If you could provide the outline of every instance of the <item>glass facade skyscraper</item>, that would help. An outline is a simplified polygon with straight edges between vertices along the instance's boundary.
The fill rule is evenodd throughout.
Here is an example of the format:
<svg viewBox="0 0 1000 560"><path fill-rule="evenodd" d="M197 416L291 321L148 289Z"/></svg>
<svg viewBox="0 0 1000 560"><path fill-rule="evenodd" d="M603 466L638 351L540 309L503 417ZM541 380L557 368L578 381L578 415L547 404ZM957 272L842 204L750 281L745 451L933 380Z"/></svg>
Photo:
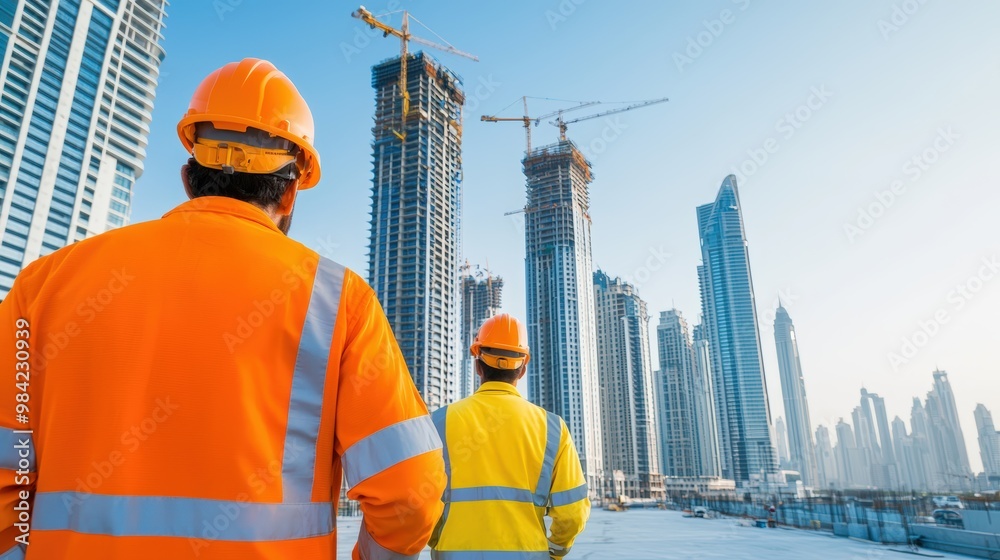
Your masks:
<svg viewBox="0 0 1000 560"><path fill-rule="evenodd" d="M0 88L0 233L0 297L5 297L20 269L29 262L73 242L127 224L134 183L141 176L160 65L165 54L161 46L167 0L1 0L0 5Z"/></svg>
<svg viewBox="0 0 1000 560"><path fill-rule="evenodd" d="M787 419L787 443L791 468L801 474L803 483L807 486L814 486L819 483L816 454L812 436L812 428L795 327L785 308L779 303L774 324L774 331L784 408Z"/></svg>
<svg viewBox="0 0 1000 560"><path fill-rule="evenodd" d="M935 441L934 446L938 452L938 461L947 487L966 489L971 478L971 470L966 443L960 421L954 393L949 380L947 372L940 370L933 371L934 388L928 393L925 406L930 424L930 435Z"/></svg>
<svg viewBox="0 0 1000 560"><path fill-rule="evenodd" d="M978 403L974 413L977 428L977 432L984 472L989 479L996 479L1000 483L1000 431L997 431L991 413L983 404Z"/></svg>
<svg viewBox="0 0 1000 560"><path fill-rule="evenodd" d="M695 357L690 341L687 323L676 310L661 312L656 332L659 363L655 384L657 397L660 435L661 463L664 475L676 477L693 477L701 474L698 466L693 391L692 383Z"/></svg>
<svg viewBox="0 0 1000 560"><path fill-rule="evenodd" d="M703 262L698 269L702 302L704 327L708 334L719 431L723 476L741 482L760 479L777 471L776 459L771 435L771 419L763 366L749 255L735 176L730 175L723 181L715 202L697 207L697 213Z"/></svg>
<svg viewBox="0 0 1000 560"><path fill-rule="evenodd" d="M607 472L621 471L624 481L615 476L606 478L614 495L622 493L634 498L657 498L663 496L660 458L648 332L649 319L646 302L640 298L634 286L599 270L594 273L595 314L598 366L601 401L601 422L603 437L604 467Z"/></svg>

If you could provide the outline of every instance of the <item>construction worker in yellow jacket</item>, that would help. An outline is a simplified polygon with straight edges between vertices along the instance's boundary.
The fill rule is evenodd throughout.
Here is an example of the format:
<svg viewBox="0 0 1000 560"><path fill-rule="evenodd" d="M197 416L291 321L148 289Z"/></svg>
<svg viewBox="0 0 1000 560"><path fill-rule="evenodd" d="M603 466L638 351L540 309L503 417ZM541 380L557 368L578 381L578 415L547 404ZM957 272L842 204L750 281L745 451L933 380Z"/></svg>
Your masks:
<svg viewBox="0 0 1000 560"><path fill-rule="evenodd" d="M483 382L475 395L435 411L432 417L443 442L448 484L443 497L444 511L431 539L432 559L439 560L548 560L565 556L584 527L590 511L587 486L578 455L565 424L560 417L528 402L519 393L515 385L523 375L530 356L525 326L507 313L489 318L482 326L470 349ZM550 534L546 536L545 515L552 519Z"/></svg>
<svg viewBox="0 0 1000 560"><path fill-rule="evenodd" d="M159 219L110 231L43 256L25 268L0 306L0 369L11 376L0 387L0 559L173 560L185 558L259 560L332 560L337 557L335 523L342 476L364 513L354 560L417 559L440 516L445 479L441 443L373 292L358 275L286 236L296 194L317 184L320 174L311 110L290 80L266 60L247 59L218 68L200 84L177 130L190 159L181 174L190 199Z"/></svg>

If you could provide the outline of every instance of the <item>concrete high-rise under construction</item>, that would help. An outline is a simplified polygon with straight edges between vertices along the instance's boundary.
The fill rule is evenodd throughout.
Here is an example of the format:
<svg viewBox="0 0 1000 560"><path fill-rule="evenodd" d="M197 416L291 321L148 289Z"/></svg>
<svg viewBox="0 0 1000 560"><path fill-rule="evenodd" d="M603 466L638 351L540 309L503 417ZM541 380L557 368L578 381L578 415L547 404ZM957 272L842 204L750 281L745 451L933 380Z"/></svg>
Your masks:
<svg viewBox="0 0 1000 560"><path fill-rule="evenodd" d="M500 307L503 282L502 278L490 274L488 270L484 270L478 267L464 266L461 275L461 331L462 339L459 351L462 357L458 393L458 398L465 398L474 393L481 383L475 369L475 360L468 350L483 323L498 312Z"/></svg>
<svg viewBox="0 0 1000 560"><path fill-rule="evenodd" d="M373 178L368 265L368 279L384 309L416 386L431 410L454 401L458 387L458 305L462 163L461 156L461 127L464 98L461 78L422 52L408 57L409 112L404 115L399 83L400 58L390 59L372 67L372 85L375 90L376 108L373 131Z"/></svg>
<svg viewBox="0 0 1000 560"><path fill-rule="evenodd" d="M167 0L104 0L51 2L38 0L3 0L0 4L0 220L0 299L6 296L22 266L65 245L128 224L134 184L142 173L160 67L164 58L163 33Z"/></svg>
<svg viewBox="0 0 1000 560"><path fill-rule="evenodd" d="M604 476L594 314L593 269L591 251L591 222L589 214L589 184L592 180L591 165L571 141L564 140L555 144L534 149L523 160L527 191L525 216L527 322L532 358L528 364L528 394L531 401L561 416L565 421L577 447L592 494L601 488Z"/></svg>

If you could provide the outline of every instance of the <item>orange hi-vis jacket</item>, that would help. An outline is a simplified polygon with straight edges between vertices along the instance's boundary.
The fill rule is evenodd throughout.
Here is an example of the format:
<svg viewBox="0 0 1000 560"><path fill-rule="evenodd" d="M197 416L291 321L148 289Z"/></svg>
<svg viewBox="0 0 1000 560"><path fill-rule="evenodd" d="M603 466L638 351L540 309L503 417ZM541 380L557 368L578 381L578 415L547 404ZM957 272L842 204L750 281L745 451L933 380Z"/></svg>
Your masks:
<svg viewBox="0 0 1000 560"><path fill-rule="evenodd" d="M58 250L24 268L0 308L0 370L9 376L0 385L0 558L174 560L179 558L333 560L336 556L335 520L342 476L346 474L350 497L359 500L365 517L353 559L417 559L442 511L441 495L445 484L441 443L372 290L357 275L283 235L264 212L249 204L224 197L205 197L186 202L159 219L115 230Z"/></svg>

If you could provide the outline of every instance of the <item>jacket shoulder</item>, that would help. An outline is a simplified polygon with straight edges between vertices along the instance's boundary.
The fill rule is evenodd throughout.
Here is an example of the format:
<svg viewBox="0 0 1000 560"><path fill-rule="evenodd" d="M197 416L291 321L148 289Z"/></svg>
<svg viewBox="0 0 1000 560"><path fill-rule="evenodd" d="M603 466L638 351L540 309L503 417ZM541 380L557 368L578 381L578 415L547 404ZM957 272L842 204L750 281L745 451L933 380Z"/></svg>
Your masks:
<svg viewBox="0 0 1000 560"><path fill-rule="evenodd" d="M143 222L122 227L69 244L46 255L41 256L23 267L17 277L17 281L22 290L37 291L42 283L74 256L81 252L85 254L89 251L97 251L109 241L137 233L149 222Z"/></svg>

